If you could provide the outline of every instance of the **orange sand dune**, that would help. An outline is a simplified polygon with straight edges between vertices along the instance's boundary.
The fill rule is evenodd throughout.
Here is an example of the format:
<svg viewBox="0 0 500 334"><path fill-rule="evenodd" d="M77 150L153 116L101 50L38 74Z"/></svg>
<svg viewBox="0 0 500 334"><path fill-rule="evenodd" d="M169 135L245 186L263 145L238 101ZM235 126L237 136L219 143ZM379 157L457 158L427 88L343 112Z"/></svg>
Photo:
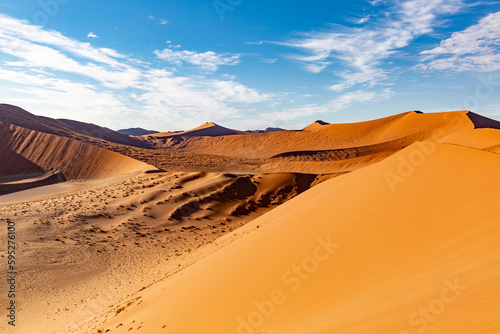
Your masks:
<svg viewBox="0 0 500 334"><path fill-rule="evenodd" d="M147 164L101 148L66 138L39 132L0 122L0 152L16 159L15 160L5 159L0 160L0 172L3 176L46 172L61 172L67 180L105 178L140 171L154 170L157 169Z"/></svg>
<svg viewBox="0 0 500 334"><path fill-rule="evenodd" d="M420 333L481 334L500 332L500 268L500 226L499 213L500 179L495 176L500 168L500 155L453 145L426 142L414 144L382 162L320 184L229 235L227 239L252 231L221 250L168 279L139 293L140 301L118 312L109 313L107 323L99 328L104 332L117 333L173 333L180 334L291 333L312 334L337 333L348 334L383 333L406 334Z"/></svg>
<svg viewBox="0 0 500 334"><path fill-rule="evenodd" d="M323 122L316 122L300 131L283 131L268 133L210 137L187 137L175 140L168 139L152 143L163 149L200 153L206 153L245 158L267 158L289 152L298 151L312 151L353 148L387 143L391 143L391 149L395 150L409 145L417 140L437 139L462 129L473 129L474 125L468 117L466 111L425 114L409 112L376 120L358 123L338 124L327 124Z"/></svg>
<svg viewBox="0 0 500 334"><path fill-rule="evenodd" d="M187 137L198 136L202 137L207 136L211 137L220 136L224 136L237 134L241 132L226 128L218 125L212 122L208 122L200 126L191 130L179 132L165 132L159 133L143 136L144 137L155 137L160 138L176 136L185 136Z"/></svg>
<svg viewBox="0 0 500 334"><path fill-rule="evenodd" d="M16 327L16 333L81 333L102 322L93 320L111 305L127 304L130 295L193 263L200 256L193 250L204 247L210 248L218 237L234 230L292 198L325 179L310 175L286 173L280 174L245 175L206 173L200 172L186 173L165 172L161 173L145 173L132 177L126 175L104 180L76 182L41 187L0 197L0 224L9 219L16 223L20 231L18 241L23 249L17 260L22 264L17 277L22 284L23 296L19 300L20 321ZM7 332L7 322L0 322L0 333ZM0 295L0 306L8 302L7 295ZM0 238L6 238L6 230L0 230ZM2 249L0 257L6 256L6 249ZM7 312L0 310L0 317L4 317Z"/></svg>
<svg viewBox="0 0 500 334"><path fill-rule="evenodd" d="M500 145L500 130L496 129L486 128L481 128L479 129L466 129L458 131L446 136L439 140L441 142L455 144L475 148L482 149L486 149L491 146Z"/></svg>
<svg viewBox="0 0 500 334"><path fill-rule="evenodd" d="M102 146L110 146L108 142L124 145L130 145L140 147L150 147L144 142L139 139L125 135L109 129L92 124L72 120L58 119L54 119L46 117L34 115L23 109L16 106L5 104L0 104L0 122L12 124L29 129L41 132L60 136Z"/></svg>

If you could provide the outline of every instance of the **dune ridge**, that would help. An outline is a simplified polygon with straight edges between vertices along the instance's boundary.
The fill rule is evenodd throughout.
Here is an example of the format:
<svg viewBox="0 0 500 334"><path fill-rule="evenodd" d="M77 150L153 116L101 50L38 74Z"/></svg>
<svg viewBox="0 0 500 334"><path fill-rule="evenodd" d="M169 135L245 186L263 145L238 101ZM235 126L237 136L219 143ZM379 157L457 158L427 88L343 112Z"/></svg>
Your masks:
<svg viewBox="0 0 500 334"><path fill-rule="evenodd" d="M223 127L212 122L206 122L200 126L188 131L172 132L165 132L146 135L146 137L155 138L182 137L180 136L189 137L210 137L225 136L234 135L242 132Z"/></svg>
<svg viewBox="0 0 500 334"><path fill-rule="evenodd" d="M68 138L108 148L112 147L111 143L147 148L150 146L142 140L96 125L72 120L61 119L59 120L41 116L37 116L19 107L6 104L0 104L0 122L16 125L25 128L36 131Z"/></svg>
<svg viewBox="0 0 500 334"><path fill-rule="evenodd" d="M464 128L473 129L474 125L467 116L467 111L458 111L456 112L424 114L413 112L409 112L367 122L339 124L314 123L302 130L294 131L283 131L267 133L211 137L188 137L176 140L168 140L162 141L158 139L150 144L163 149L197 153L208 153L243 158L268 158L289 152L298 151L321 151L335 149L342 149L388 143L412 143L416 141L430 139L434 137L446 135Z"/></svg>
<svg viewBox="0 0 500 334"><path fill-rule="evenodd" d="M18 156L17 160L23 160L23 164L12 170L12 162L8 160L1 160L0 165L0 171L5 175L10 175L30 173L35 171L54 172L61 172L67 180L78 180L104 178L140 171L153 170L157 168L144 163L98 147L67 138L39 132L0 122L0 150L12 156Z"/></svg>

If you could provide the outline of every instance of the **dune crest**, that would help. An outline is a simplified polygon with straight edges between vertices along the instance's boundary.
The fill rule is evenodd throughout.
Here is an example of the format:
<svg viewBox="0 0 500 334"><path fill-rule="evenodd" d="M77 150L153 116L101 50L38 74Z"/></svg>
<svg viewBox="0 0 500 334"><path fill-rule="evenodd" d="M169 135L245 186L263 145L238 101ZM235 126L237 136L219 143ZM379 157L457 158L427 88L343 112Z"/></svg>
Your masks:
<svg viewBox="0 0 500 334"><path fill-rule="evenodd" d="M105 178L140 171L155 170L156 168L147 164L105 149L66 138L39 132L0 122L0 151L22 162L21 164L13 166L12 161L5 159L0 162L0 170L4 176L35 173L60 172L68 180L83 180Z"/></svg>
<svg viewBox="0 0 500 334"><path fill-rule="evenodd" d="M152 134L148 136L158 138L164 138L176 136L179 137L207 137L228 136L237 134L242 132L223 127L212 122L206 122L200 126L195 128L191 130L178 132L167 132Z"/></svg>

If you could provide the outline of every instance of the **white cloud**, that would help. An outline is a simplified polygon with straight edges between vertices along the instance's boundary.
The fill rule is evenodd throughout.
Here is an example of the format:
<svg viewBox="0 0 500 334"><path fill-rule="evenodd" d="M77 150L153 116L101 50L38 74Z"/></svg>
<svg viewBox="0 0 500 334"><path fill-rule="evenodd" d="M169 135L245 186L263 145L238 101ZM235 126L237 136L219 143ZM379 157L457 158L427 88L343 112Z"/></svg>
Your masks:
<svg viewBox="0 0 500 334"><path fill-rule="evenodd" d="M150 15L147 17L147 18L151 20L154 20L154 16Z"/></svg>
<svg viewBox="0 0 500 334"><path fill-rule="evenodd" d="M260 59L260 60L262 63L273 64L277 62L279 60L275 58L271 59L267 59L263 58L264 59Z"/></svg>
<svg viewBox="0 0 500 334"><path fill-rule="evenodd" d="M71 118L83 121L97 123L107 126L112 126L112 123L116 123L119 116L124 118L134 112L128 108L120 98L111 92L106 92L93 85L80 83L65 79L57 78L46 75L37 74L30 71L21 72L10 70L0 68L0 79L14 84L9 90L15 91L25 97L21 99L9 100L2 96L3 102L9 102L14 104L19 103L26 105L35 106L36 110L48 114L48 116L59 118ZM46 112L50 109L50 115Z"/></svg>
<svg viewBox="0 0 500 334"><path fill-rule="evenodd" d="M212 51L208 51L203 53L196 53L198 52L184 50L180 51L169 49L165 49L162 51L154 51L157 57L172 64L175 64L179 66L184 62L199 66L204 69L210 71L216 71L220 65L237 65L240 61L240 55L237 55L225 53L217 53Z"/></svg>
<svg viewBox="0 0 500 334"><path fill-rule="evenodd" d="M29 21L19 20L0 13L0 37L6 38L9 37L18 40L22 39L44 45L55 47L77 56L101 63L113 66L120 66L119 59L126 59L125 55L121 54L114 50L106 48L94 48L91 44L78 41L67 37L56 31L50 30L45 30L43 27L30 24Z"/></svg>
<svg viewBox="0 0 500 334"><path fill-rule="evenodd" d="M273 113L273 117L277 118L283 122L287 123L299 118L312 115L329 113L342 111L357 103L365 104L366 103L377 103L388 99L392 97L394 93L389 87L377 92L374 91L360 90L345 93L325 104L320 105L318 104L310 104L295 108L288 109L278 112Z"/></svg>
<svg viewBox="0 0 500 334"><path fill-rule="evenodd" d="M246 105L265 101L271 98L271 95L260 94L255 90L230 80L201 80L197 78L176 77L173 73L165 70L152 69L147 72L143 86L144 92L139 94L137 98L144 106L144 111L148 114L155 115L174 120L177 126L188 120L211 120L215 118L219 119L237 115L239 110L235 105L241 104Z"/></svg>
<svg viewBox="0 0 500 334"><path fill-rule="evenodd" d="M266 101L273 96L264 94L235 81L234 77L221 79L198 76L193 77L181 76L163 69L152 69L151 64L124 56L112 49L95 48L89 43L84 43L64 36L58 32L31 25L27 22L0 15L0 51L17 59L0 62L0 80L2 84L0 99L8 103L36 106L35 112L46 111L45 115L71 118L102 124L106 120L130 119L137 120L138 124L167 124L171 130L176 125L187 128L198 125L200 115L208 120L221 121L224 117L241 115L242 110L248 110L248 105ZM208 52L199 54L192 52L173 51L183 54L179 59L211 70L222 64L237 64L238 56Z"/></svg>
<svg viewBox="0 0 500 334"><path fill-rule="evenodd" d="M408 0L406 1L390 1L392 8L388 9L394 14L392 16L375 22L369 28L360 28L336 27L333 31L305 33L304 37L280 44L303 50L308 55L297 55L290 57L304 63L306 70L315 73L323 71L335 61L340 61L346 64L352 69L336 74L344 80L337 85L331 86L333 90L339 91L360 84L371 86L388 78L387 71L380 68L384 60L392 56L397 50L407 46L418 37L431 32L434 25L439 24L439 16L458 12L463 6L462 0ZM373 5L379 5L381 1L375 1Z"/></svg>
<svg viewBox="0 0 500 334"><path fill-rule="evenodd" d="M87 38L99 38L97 35L92 32L89 32L87 36Z"/></svg>
<svg viewBox="0 0 500 334"><path fill-rule="evenodd" d="M9 63L10 65L30 67L35 67L49 69L76 74L94 79L111 88L125 88L131 86L137 85L140 77L140 71L129 66L118 66L122 68L108 70L94 63L83 64L55 49L43 45L37 44L14 37L7 37L3 38L0 34L0 51L7 54L20 58L22 62Z"/></svg>
<svg viewBox="0 0 500 334"><path fill-rule="evenodd" d="M426 70L451 71L475 71L486 72L500 70L500 12L496 12L488 15L475 24L462 31L453 33L450 38L442 41L438 47L420 53L425 56L424 62L429 61L427 64L423 64L419 67Z"/></svg>
<svg viewBox="0 0 500 334"><path fill-rule="evenodd" d="M160 22L161 25L165 25L169 23L171 23L167 20L164 19L160 20Z"/></svg>

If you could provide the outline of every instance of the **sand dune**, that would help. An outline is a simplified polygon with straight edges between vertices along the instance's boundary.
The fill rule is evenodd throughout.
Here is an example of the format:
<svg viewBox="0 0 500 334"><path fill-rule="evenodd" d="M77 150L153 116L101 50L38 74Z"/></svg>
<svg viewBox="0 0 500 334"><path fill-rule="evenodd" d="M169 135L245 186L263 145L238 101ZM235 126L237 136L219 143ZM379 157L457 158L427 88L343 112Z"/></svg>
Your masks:
<svg viewBox="0 0 500 334"><path fill-rule="evenodd" d="M0 151L15 159L19 164L14 165L12 160L4 159L0 160L0 170L4 176L9 175L29 174L35 172L61 172L67 180L106 178L122 174L157 169L144 163L98 147L66 138L39 132L0 122Z"/></svg>
<svg viewBox="0 0 500 334"><path fill-rule="evenodd" d="M19 273L25 295L20 299L19 314L24 316L17 333L177 333L181 334L362 333L437 333L480 334L500 332L500 322L495 312L500 306L498 261L500 236L497 199L500 194L500 183L495 176L500 166L500 124L468 111L428 114L412 112L360 123L334 124L317 121L301 130L262 133L234 131L210 122L187 132L165 133L121 142L121 137L91 124L38 117L12 106L0 105L0 186L0 193L25 190L1 197L0 220L14 221L19 229L22 269Z"/></svg>
<svg viewBox="0 0 500 334"><path fill-rule="evenodd" d="M41 176L16 181L12 182L8 182L0 183L0 195L8 194L8 193L20 191L53 184L59 183L67 181L61 172L56 172L54 173L47 173ZM23 175L25 177L27 176Z"/></svg>
<svg viewBox="0 0 500 334"><path fill-rule="evenodd" d="M118 144L135 146L140 147L148 147L147 143L139 139L131 137L97 125L80 122L72 120L58 120L46 117L34 115L21 108L6 104L0 104L0 122L11 124L41 132L69 138L101 146L110 147L109 142Z"/></svg>
<svg viewBox="0 0 500 334"><path fill-rule="evenodd" d="M217 238L232 231L308 189L323 180L313 175L289 174L238 175L195 172L191 173L169 173L140 174L135 177L120 177L112 179L70 183L75 189L49 189L53 191L64 190L67 194L36 198L29 197L45 195L39 191L55 186L37 188L24 194L24 200L19 196L22 192L0 197L0 202L4 200L10 204L0 206L0 218L13 220L22 231L18 237L24 248L18 259L23 263L19 278L28 294L19 299L20 314L30 315L17 326L17 333L85 333L100 322L94 319L112 305L129 302L129 296L139 290L194 263L199 257L194 251L211 245ZM6 296L0 296L0 303L6 303ZM0 323L0 331L5 330L4 323ZM56 309L46 305L57 305Z"/></svg>
<svg viewBox="0 0 500 334"><path fill-rule="evenodd" d="M129 137L94 125L71 121L53 120L32 115L25 111L12 106L0 105L0 120L4 120L46 133L55 134L98 146L133 158L166 170L186 171L264 173L281 173L286 172L320 174L349 172L378 162L419 140L431 140L479 148L495 152L500 150L499 143L495 138L499 122L465 111L425 114L417 112L409 112L389 117L365 122L344 124L329 124L323 121L317 121L299 131L283 131L260 133L251 133L228 129L213 123L207 123L195 129L183 132L165 133L142 137Z"/></svg>
<svg viewBox="0 0 500 334"><path fill-rule="evenodd" d="M192 137L174 141L166 140L162 143L156 142L157 148L198 153L206 153L244 158L267 158L294 151L317 151L337 149L350 149L363 146L378 145L385 143L392 143L396 146L407 145L419 140L435 139L462 129L473 129L474 125L467 116L466 110L457 112L425 114L410 112L376 120L358 123L338 124L328 124L324 122L316 122L299 131L282 131L270 133L209 137Z"/></svg>
<svg viewBox="0 0 500 334"><path fill-rule="evenodd" d="M497 199L500 195L500 181L494 176L500 167L500 155L456 146L427 142L414 144L380 163L321 184L252 222L242 229L257 229L214 254L168 279L138 294L142 302L130 306L118 314L110 313L106 324L99 328L112 333L204 333L388 333L405 334L421 332L432 333L494 333L500 331L500 319L496 311L500 306L498 283L500 275L497 264L500 260L500 231Z"/></svg>
<svg viewBox="0 0 500 334"><path fill-rule="evenodd" d="M164 138L177 136L180 137L212 137L234 135L242 132L241 131L237 131L223 127L212 122L207 122L202 125L198 127L191 130L178 132L165 132L152 134L145 137L160 138Z"/></svg>

